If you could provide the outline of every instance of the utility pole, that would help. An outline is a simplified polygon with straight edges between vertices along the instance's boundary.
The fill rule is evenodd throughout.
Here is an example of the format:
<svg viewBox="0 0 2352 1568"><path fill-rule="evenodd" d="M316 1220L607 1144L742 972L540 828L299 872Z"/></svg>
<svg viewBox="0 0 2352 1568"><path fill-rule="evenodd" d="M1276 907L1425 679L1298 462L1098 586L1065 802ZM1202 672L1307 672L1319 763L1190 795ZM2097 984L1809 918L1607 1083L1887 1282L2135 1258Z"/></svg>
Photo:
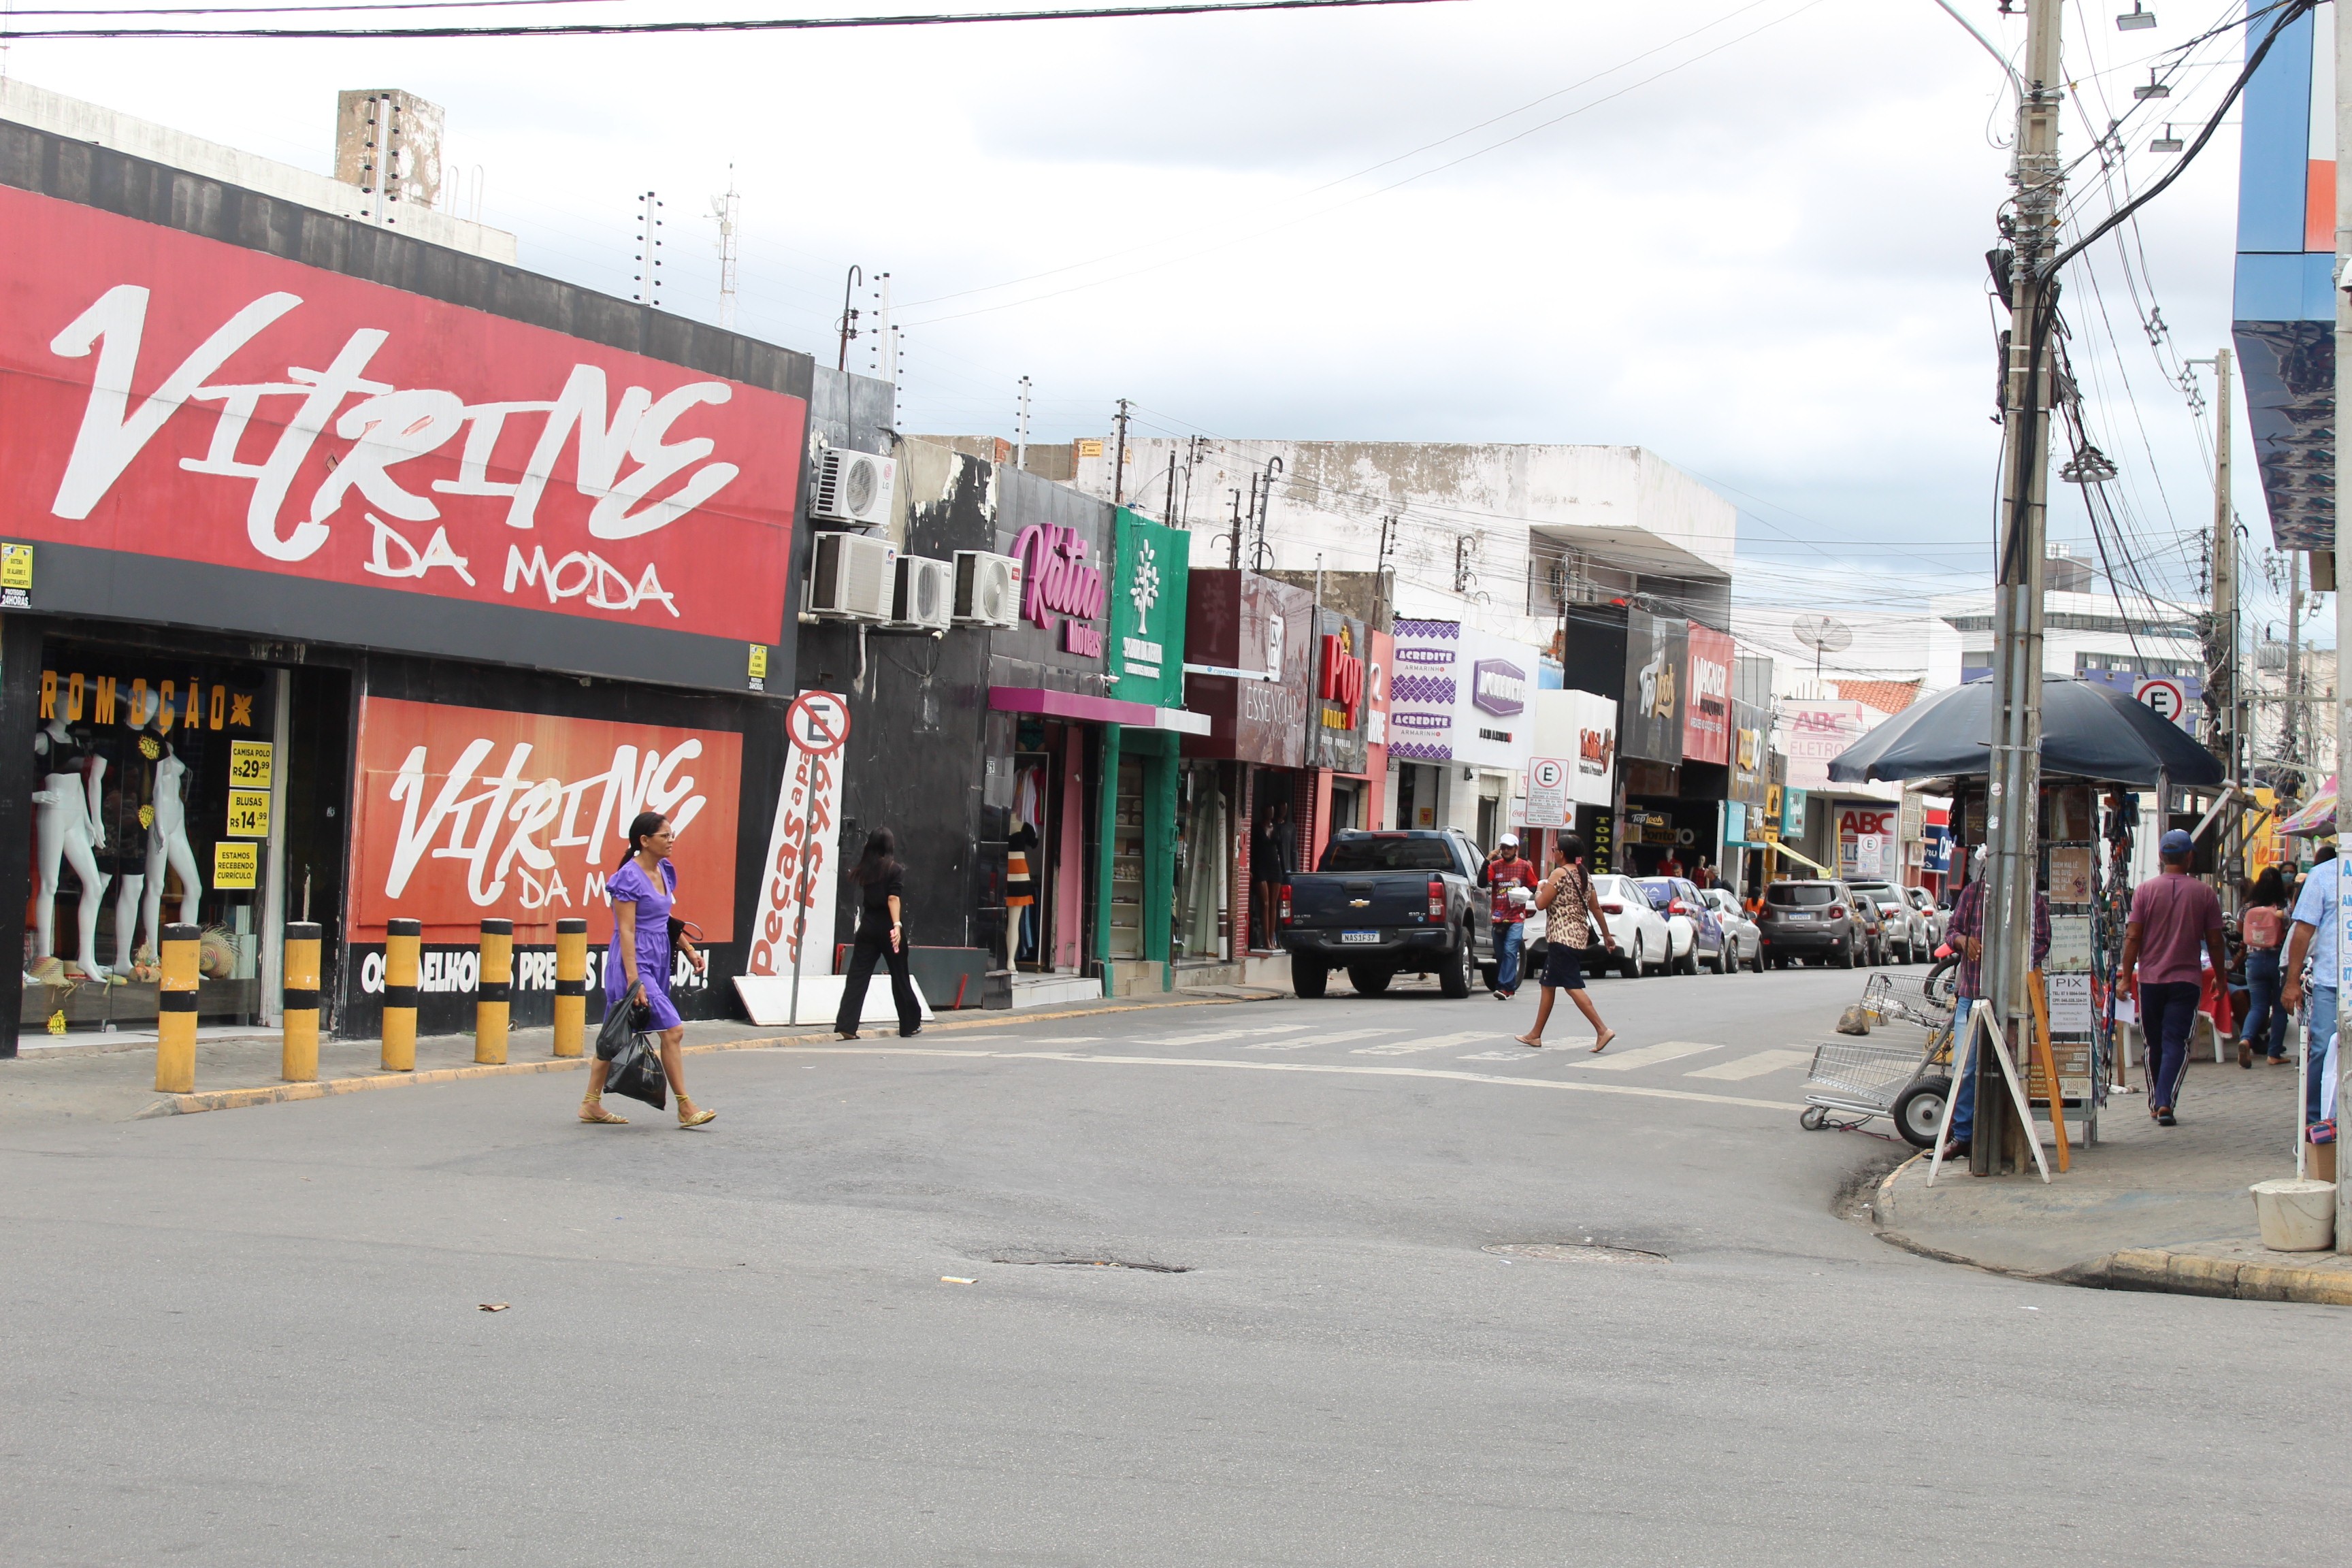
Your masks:
<svg viewBox="0 0 2352 1568"><path fill-rule="evenodd" d="M2352 296L2347 293L2347 262L2352 262L2352 30L2339 16L2334 27L2336 114L2336 265L2335 406L2339 412L2352 406L2352 376L2347 374L2347 354L2352 354ZM2336 595L2336 743L2340 779L2347 736L2352 738L2352 592L2339 573L2347 556L2341 521L2342 501L2352 483L2352 442L2335 442L2336 520L2331 542L2339 568ZM2337 1095L2339 1114L2347 1085L2352 1085L2352 1008L2339 1008L2337 1022ZM2336 1202L2336 1247L2338 1253L2352 1252L2352 1181L2338 1181ZM2339 996L2344 978L2352 975L2352 943L2344 941L2347 918L2352 914L2339 881L2336 912ZM2352 850L2352 814L2339 809L2336 816L2338 860Z"/></svg>
<svg viewBox="0 0 2352 1568"><path fill-rule="evenodd" d="M660 305L662 239L658 232L665 223L659 216L664 205L656 192L648 190L639 195L641 211L638 241L640 247L635 258L643 270L634 278L637 285L635 300L657 309Z"/></svg>
<svg viewBox="0 0 2352 1568"><path fill-rule="evenodd" d="M2055 250L2063 181L2057 135L2065 84L2061 65L2061 0L2028 0L2028 37L2021 73L2011 181L2015 193L2008 214L2010 331L2004 395L2004 448L1993 679L1995 706L1987 813L1989 886L1983 942L1985 990L2005 1039L2022 1037L2037 874L2048 449L2055 285L2042 270ZM2020 1126L1998 1055L1979 1048L1971 1169L1979 1175L2000 1174L2013 1147L2021 1156L2033 1130Z"/></svg>
<svg viewBox="0 0 2352 1568"><path fill-rule="evenodd" d="M836 370L845 372L847 349L850 342L859 335L856 322L860 312L852 302L855 289L863 283L862 268L853 264L845 272L845 284L844 309L839 322L839 349Z"/></svg>
<svg viewBox="0 0 2352 1568"><path fill-rule="evenodd" d="M1025 472L1026 465L1026 449L1030 421L1032 378L1024 374L1019 381L1016 434L1015 468Z"/></svg>
<svg viewBox="0 0 2352 1568"><path fill-rule="evenodd" d="M729 189L722 195L712 198L713 217L719 228L719 281L720 326L730 331L736 326L740 258L739 223L740 197L736 188L730 163Z"/></svg>
<svg viewBox="0 0 2352 1568"><path fill-rule="evenodd" d="M1127 432L1130 400L1121 397L1118 402L1118 413L1116 418L1116 448L1113 465L1113 500L1115 507L1123 501L1123 475Z"/></svg>
<svg viewBox="0 0 2352 1568"><path fill-rule="evenodd" d="M1257 493L1255 539L1252 555L1251 570L1260 572L1265 571L1270 563L1270 552L1265 541L1275 477L1285 470L1284 459L1277 454L1268 458Z"/></svg>
<svg viewBox="0 0 2352 1568"><path fill-rule="evenodd" d="M1166 496L1163 512L1169 526L1177 526L1177 485L1178 456L1172 443L1170 450Z"/></svg>
<svg viewBox="0 0 2352 1568"><path fill-rule="evenodd" d="M2304 588L2302 551L2291 550L2286 552L2290 573L2288 642L2286 651L2285 680L2281 758L2295 767L2297 787L2293 794L2296 799L2302 795L2298 746L2301 685L2300 623L2303 616Z"/></svg>
<svg viewBox="0 0 2352 1568"><path fill-rule="evenodd" d="M2204 694L2209 729L2208 747L2222 763L2227 784L2240 784L2239 616L2234 517L2231 493L2231 351L2225 345L2210 358L2188 362L2214 368L2217 393L2214 521L2210 551L2210 592L2205 647L2207 670ZM2234 907L2240 900L2241 865L2232 872L2230 861L2242 858L2241 814L2232 812L2222 833L2224 900Z"/></svg>
<svg viewBox="0 0 2352 1568"><path fill-rule="evenodd" d="M1228 492L1232 501L1231 530L1229 533L1229 569L1238 570L1240 562L1241 511L1242 500L1241 491L1237 489Z"/></svg>

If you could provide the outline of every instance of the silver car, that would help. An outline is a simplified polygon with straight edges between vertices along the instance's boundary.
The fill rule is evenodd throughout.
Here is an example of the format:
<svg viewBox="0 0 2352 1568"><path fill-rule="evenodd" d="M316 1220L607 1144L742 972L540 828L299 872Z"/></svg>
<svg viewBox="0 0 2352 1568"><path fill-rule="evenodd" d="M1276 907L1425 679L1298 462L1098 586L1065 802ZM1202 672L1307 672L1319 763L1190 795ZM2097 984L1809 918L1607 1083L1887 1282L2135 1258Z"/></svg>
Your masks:
<svg viewBox="0 0 2352 1568"><path fill-rule="evenodd" d="M1759 973L1762 969L1760 931L1736 897L1723 888L1704 889L1701 897L1717 914L1725 934L1727 948L1735 957L1725 972L1735 973L1741 965Z"/></svg>
<svg viewBox="0 0 2352 1568"><path fill-rule="evenodd" d="M1912 887L1904 889L1905 896L1920 913L1927 925L1927 950L1930 954L1946 941L1951 913L1940 905L1932 894L1923 888Z"/></svg>
<svg viewBox="0 0 2352 1568"><path fill-rule="evenodd" d="M1882 955L1891 962L1907 963L1926 960L1933 946L1927 920L1907 897L1908 889L1885 880L1849 881L1847 885L1857 897L1869 899L1881 916L1884 931Z"/></svg>

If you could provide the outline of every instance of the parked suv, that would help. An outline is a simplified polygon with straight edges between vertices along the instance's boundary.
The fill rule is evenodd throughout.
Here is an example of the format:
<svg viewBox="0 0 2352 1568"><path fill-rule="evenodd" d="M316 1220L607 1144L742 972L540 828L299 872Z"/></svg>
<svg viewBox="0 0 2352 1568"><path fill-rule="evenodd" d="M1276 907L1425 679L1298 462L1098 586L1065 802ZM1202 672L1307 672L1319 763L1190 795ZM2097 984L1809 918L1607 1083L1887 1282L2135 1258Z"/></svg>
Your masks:
<svg viewBox="0 0 2352 1568"><path fill-rule="evenodd" d="M1853 894L1841 882L1829 879L1790 879L1769 884L1759 921L1763 959L1768 967L1780 968L1808 959L1852 969L1858 960L1865 962L1872 939Z"/></svg>

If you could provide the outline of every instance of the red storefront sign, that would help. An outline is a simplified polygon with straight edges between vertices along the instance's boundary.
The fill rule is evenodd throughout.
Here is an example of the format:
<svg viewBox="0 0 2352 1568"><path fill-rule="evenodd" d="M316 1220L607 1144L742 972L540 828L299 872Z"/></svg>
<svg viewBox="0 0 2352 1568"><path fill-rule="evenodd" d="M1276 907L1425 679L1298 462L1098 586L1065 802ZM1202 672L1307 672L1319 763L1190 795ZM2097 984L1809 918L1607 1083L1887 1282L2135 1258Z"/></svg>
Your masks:
<svg viewBox="0 0 2352 1568"><path fill-rule="evenodd" d="M0 186L0 533L46 541L767 644L781 635L806 408L803 401L458 306L54 198Z"/></svg>
<svg viewBox="0 0 2352 1568"><path fill-rule="evenodd" d="M738 733L371 699L362 701L352 914L354 941L381 941L389 917L421 919L428 942L469 941L484 917L511 917L519 942L551 942L557 918L585 915L593 944L608 940L612 923L604 884L626 854L628 824L643 809L667 814L677 836L671 858L678 874L677 915L696 922L708 943L732 938L741 739Z"/></svg>
<svg viewBox="0 0 2352 1568"><path fill-rule="evenodd" d="M1344 710L1345 729L1356 728L1364 688L1364 662L1349 648L1349 639L1345 632L1320 637L1318 695L1321 700L1335 704Z"/></svg>
<svg viewBox="0 0 2352 1568"><path fill-rule="evenodd" d="M1691 622L1688 632L1687 654L1688 689L1685 695L1683 753L1685 760L1725 765L1730 761L1731 724L1729 678L1736 647L1732 637Z"/></svg>

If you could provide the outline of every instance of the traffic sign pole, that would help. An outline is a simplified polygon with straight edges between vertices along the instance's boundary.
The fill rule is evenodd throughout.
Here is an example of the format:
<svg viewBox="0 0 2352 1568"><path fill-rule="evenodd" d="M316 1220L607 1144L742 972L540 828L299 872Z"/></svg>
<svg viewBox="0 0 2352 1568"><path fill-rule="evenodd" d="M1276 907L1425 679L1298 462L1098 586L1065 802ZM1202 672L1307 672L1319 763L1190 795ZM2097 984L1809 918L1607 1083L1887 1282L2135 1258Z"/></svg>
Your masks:
<svg viewBox="0 0 2352 1568"><path fill-rule="evenodd" d="M798 1007L804 949L808 884L807 850L813 836L814 765L839 752L850 729L846 708L829 693L803 692L794 700L787 713L788 739L813 772L808 797L803 802L801 828L795 858L793 956L789 1016L794 1026L799 1025Z"/></svg>

